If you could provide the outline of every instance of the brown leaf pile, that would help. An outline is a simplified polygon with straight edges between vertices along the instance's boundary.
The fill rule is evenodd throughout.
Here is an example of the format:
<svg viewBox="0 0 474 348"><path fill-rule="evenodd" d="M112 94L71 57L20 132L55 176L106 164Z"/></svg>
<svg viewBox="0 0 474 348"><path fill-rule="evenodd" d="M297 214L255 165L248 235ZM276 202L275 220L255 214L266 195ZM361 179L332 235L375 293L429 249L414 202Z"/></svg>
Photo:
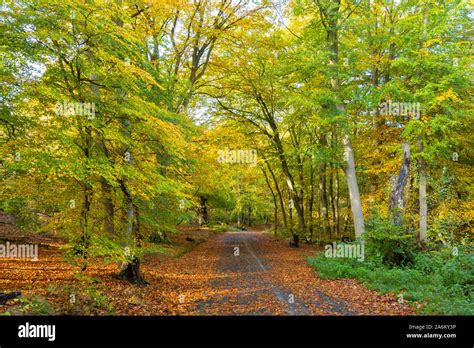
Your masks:
<svg viewBox="0 0 474 348"><path fill-rule="evenodd" d="M306 256L314 255L315 247L304 245L297 249L289 248L287 241L280 241L263 232L230 232L215 235L209 231L186 229L169 249L172 256L157 254L146 255L142 263L142 272L145 279L151 284L147 287L139 287L113 278L119 267L115 264L106 264L97 259L83 274L100 280L95 285L107 298L115 314L120 315L410 315L414 313L409 304L400 304L392 294L380 295L364 287L353 279L325 280L318 278L307 262ZM39 260L0 259L0 292L21 290L26 297L41 295L60 312L68 298L50 290L55 287L72 286L79 289L84 285L73 276L79 270L65 262L58 246L63 242L53 237L31 237L17 236L10 231L7 238L40 243ZM8 305L0 306L0 313L7 310L15 314L22 314L18 309L18 300L13 300ZM89 314L107 314L98 309ZM186 236L192 236L194 241L186 241ZM0 232L0 240L7 237ZM73 310L71 314L82 314Z"/></svg>

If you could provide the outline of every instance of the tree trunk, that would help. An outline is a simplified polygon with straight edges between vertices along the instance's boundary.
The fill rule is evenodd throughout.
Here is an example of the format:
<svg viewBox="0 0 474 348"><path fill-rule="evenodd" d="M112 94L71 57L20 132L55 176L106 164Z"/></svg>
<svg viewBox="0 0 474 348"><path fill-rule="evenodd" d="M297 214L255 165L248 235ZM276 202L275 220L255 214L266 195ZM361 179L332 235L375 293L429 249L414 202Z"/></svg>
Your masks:
<svg viewBox="0 0 474 348"><path fill-rule="evenodd" d="M278 205L276 196L274 191L270 183L270 181L266 172L264 168L262 166L261 169L264 175L266 183L271 193L273 199L274 209L274 232L275 236L277 236L278 222Z"/></svg>
<svg viewBox="0 0 474 348"><path fill-rule="evenodd" d="M208 219L207 202L207 198L201 196L199 197L200 201L200 204L198 210L198 220L199 226L206 225L208 224Z"/></svg>
<svg viewBox="0 0 474 348"><path fill-rule="evenodd" d="M274 202L274 233L276 237L278 234L278 208L277 201L275 196L273 196Z"/></svg>
<svg viewBox="0 0 474 348"><path fill-rule="evenodd" d="M87 267L88 251L90 244L90 223L89 219L90 215L90 211L92 200L92 188L89 184L85 184L83 191L83 202L81 212L81 227L82 235L79 242L79 250L78 254L82 257L82 262L81 271L85 271Z"/></svg>
<svg viewBox="0 0 474 348"><path fill-rule="evenodd" d="M112 189L110 185L103 180L102 179L101 183L103 198L104 220L103 224L103 228L109 237L109 238L113 238L114 234L114 206L112 198Z"/></svg>
<svg viewBox="0 0 474 348"><path fill-rule="evenodd" d="M419 239L422 244L425 244L427 240L427 195L426 190L427 186L426 171L426 162L423 153L424 149L421 134L418 138L418 152L421 153L419 160L419 195L420 217L419 227L420 227L419 235ZM428 10L425 5L423 12L423 39L426 39L426 30L428 26ZM422 44L420 41L420 47Z"/></svg>
<svg viewBox="0 0 474 348"><path fill-rule="evenodd" d="M283 194L278 183L278 181L273 170L270 165L265 158L266 157L263 157L268 169L270 173L276 189L281 209L283 221L285 229L288 229L288 225L285 207L284 202Z"/></svg>
<svg viewBox="0 0 474 348"><path fill-rule="evenodd" d="M137 212L137 207L133 203L133 198L131 193L126 185L125 181L121 179L121 189L125 198L125 209L126 213L125 220L126 224L125 233L125 244L128 248L132 243L132 235L135 233L138 238L139 229ZM117 278L122 280L126 280L136 285L145 286L149 284L146 280L144 280L140 273L140 261L138 257L132 256L131 259L123 263Z"/></svg>
<svg viewBox="0 0 474 348"><path fill-rule="evenodd" d="M309 242L311 243L313 242L314 224L313 214L314 200L314 170L312 165L310 163L310 193L308 205L308 210L309 230L309 237L310 235Z"/></svg>
<svg viewBox="0 0 474 348"><path fill-rule="evenodd" d="M354 158L353 150L351 142L348 135L344 135L343 137L344 155L346 160L346 164L345 171L347 182L350 202L353 219L354 223L355 237L358 238L363 234L365 229L364 224L364 220L359 190L356 176Z"/></svg>
<svg viewBox="0 0 474 348"><path fill-rule="evenodd" d="M277 151L281 166L283 174L284 174L291 198L293 199L298 219L298 224L300 232L304 235L305 229L304 208L302 198L298 193L298 191L295 186L295 181L291 172L288 165L286 157L281 140L279 134L278 128L273 118L268 117L268 121L271 128L273 132L271 139L275 145Z"/></svg>
<svg viewBox="0 0 474 348"><path fill-rule="evenodd" d="M404 188L405 188L409 174L410 162L410 148L408 142L403 141L402 145L403 149L403 160L401 168L397 179L395 189L390 196L388 209L395 225L401 225L402 221L403 197Z"/></svg>
<svg viewBox="0 0 474 348"><path fill-rule="evenodd" d="M333 168L332 164L330 164L329 169L329 189L328 187L329 195L329 201L330 203L332 216L333 226L335 226L335 214L334 193L334 181Z"/></svg>
<svg viewBox="0 0 474 348"><path fill-rule="evenodd" d="M248 225L250 226L252 225L251 216L251 212L252 212L251 208L251 204L249 202L248 207Z"/></svg>
<svg viewBox="0 0 474 348"><path fill-rule="evenodd" d="M114 206L112 196L113 198L113 190L111 185L107 181L104 177L101 177L102 201L104 212L103 229L111 240L114 236L115 232L114 223ZM110 164L110 157L104 140L102 137L99 141L99 146L103 154L107 159ZM91 82L90 87L91 91L97 101L99 100L100 96L99 87L95 84ZM93 73L90 77L91 81L97 80L97 75ZM96 64L94 56L90 53L90 58L93 63Z"/></svg>
<svg viewBox="0 0 474 348"><path fill-rule="evenodd" d="M132 194L129 188L129 181L124 175L120 180L121 189L124 195L125 215L126 224L125 231L125 247L128 248L133 242L133 235L135 232L135 237L139 238L138 207L134 204ZM140 263L138 258L132 255L130 260L122 265L119 275L120 279L125 279L135 284L141 285L145 285L149 284L140 276ZM122 115L123 117L121 121L121 130L125 139L131 139L131 126L130 119L126 115ZM128 144L125 144L123 150L123 155L128 165L133 166L134 162L132 154L132 150ZM117 17L111 18L118 27L123 27L123 21ZM118 93L120 98L126 98L126 92L119 88ZM115 0L115 2L118 6L122 6L122 0Z"/></svg>
<svg viewBox="0 0 474 348"><path fill-rule="evenodd" d="M328 228L328 219L329 221L328 212L327 196L326 173L326 164L321 164L319 168L319 196L321 209L322 219L322 223L323 233L326 239L330 234Z"/></svg>
<svg viewBox="0 0 474 348"><path fill-rule="evenodd" d="M422 244L426 243L427 237L427 197L426 188L427 184L426 175L426 164L425 160L421 155L419 158L419 207L420 205L419 239ZM418 152L422 154L423 150L423 144L421 138L418 141Z"/></svg>
<svg viewBox="0 0 474 348"><path fill-rule="evenodd" d="M335 235L338 237L340 234L340 218L339 199L340 195L339 182L339 172L336 168L336 174L335 187L336 185L335 192L336 190L335 197L335 209L336 214L335 227Z"/></svg>
<svg viewBox="0 0 474 348"><path fill-rule="evenodd" d="M120 272L116 277L116 278L121 280L125 280L137 285L142 286L146 286L150 284L141 276L140 269L140 261L137 257L133 257L130 262L124 264Z"/></svg>
<svg viewBox="0 0 474 348"><path fill-rule="evenodd" d="M354 154L352 144L348 133L346 130L342 138L342 142L344 150L345 166L345 171L354 224L355 236L357 238L361 236L365 229L364 224L364 220L358 184L356 175ZM340 87L338 65L339 58L338 53L338 31L340 24L338 19L342 16L339 12L340 8L340 1L336 0L331 2L327 8L322 7L317 3L322 13L327 13L323 17L324 25L326 29L327 37L327 41L329 49L329 67L331 71L331 75L330 80L333 92L338 96ZM339 102L336 106L342 115L347 115L345 105Z"/></svg>
<svg viewBox="0 0 474 348"><path fill-rule="evenodd" d="M90 242L90 220L89 222L93 193L93 189L91 185L87 182L83 184L83 199L81 211L81 218L80 223L82 235L79 242L79 248L78 253L82 258L82 264L81 271L85 271L87 267L88 251L89 246ZM85 126L84 140L85 144L83 149L84 155L87 161L90 159L91 155L92 132L90 126ZM89 178L88 171L86 179L88 181Z"/></svg>

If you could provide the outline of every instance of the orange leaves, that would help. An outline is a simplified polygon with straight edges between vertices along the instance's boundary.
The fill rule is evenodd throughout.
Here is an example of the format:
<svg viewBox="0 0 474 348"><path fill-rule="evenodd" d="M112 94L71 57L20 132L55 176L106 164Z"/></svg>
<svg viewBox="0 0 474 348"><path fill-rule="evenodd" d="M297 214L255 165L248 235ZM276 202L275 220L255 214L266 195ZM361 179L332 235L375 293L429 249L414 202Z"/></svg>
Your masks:
<svg viewBox="0 0 474 348"><path fill-rule="evenodd" d="M214 235L208 230L196 230L186 229L177 236L168 256L161 254L149 254L143 259L142 266L143 277L151 284L145 288L135 286L111 277L119 271L116 265L105 264L96 258L84 275L98 280L92 293L95 298L102 299L104 295L116 315L401 315L414 314L407 303L399 303L394 295L387 294L382 296L351 279L327 280L319 279L307 263L306 256L315 253L316 247L303 245L298 249L289 248L286 241L279 241L262 232L230 232ZM66 303L69 297L50 289L68 288L80 293L74 297L81 300L90 289L89 285L74 275L77 270L63 261L61 252L53 242L58 242L54 238L42 239L39 261L35 262L14 260L0 260L0 288L5 291L22 291L26 297L41 295L59 312L67 307L70 313L76 313L74 306ZM0 307L0 311L9 311L13 313L18 305L18 301ZM193 243L191 247L185 236L191 236L202 243ZM104 311L98 308L88 312L89 314L104 315ZM234 256L233 249L236 245L240 248L239 256ZM182 255L193 246L193 250Z"/></svg>

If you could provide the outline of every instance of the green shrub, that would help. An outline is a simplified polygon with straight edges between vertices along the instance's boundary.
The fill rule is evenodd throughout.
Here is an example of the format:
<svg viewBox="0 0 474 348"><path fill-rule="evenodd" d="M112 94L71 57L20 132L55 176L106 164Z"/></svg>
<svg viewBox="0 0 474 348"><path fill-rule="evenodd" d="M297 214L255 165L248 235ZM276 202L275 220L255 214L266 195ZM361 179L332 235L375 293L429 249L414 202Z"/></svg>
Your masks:
<svg viewBox="0 0 474 348"><path fill-rule="evenodd" d="M405 231L404 226L396 226L387 218L383 218L376 212L372 218L367 221L367 232L362 236L366 243L366 249L372 253L375 258L381 258L382 262L390 266L396 266L408 264L412 264L416 253L415 235L413 231Z"/></svg>
<svg viewBox="0 0 474 348"><path fill-rule="evenodd" d="M276 237L275 234L275 230L274 226L268 230L269 232L270 233L278 239L282 240L289 239L291 236L292 235L290 229L283 226L279 226L278 225Z"/></svg>
<svg viewBox="0 0 474 348"><path fill-rule="evenodd" d="M226 224L215 224L217 225L212 225L210 228L217 232L222 233L228 231L229 231L229 226Z"/></svg>
<svg viewBox="0 0 474 348"><path fill-rule="evenodd" d="M36 231L40 229L40 223L38 217L32 210L27 200L23 198L17 197L12 199L0 200L0 211L1 211L7 214L12 214L15 218L14 222L16 227L22 230L27 231L31 230Z"/></svg>
<svg viewBox="0 0 474 348"><path fill-rule="evenodd" d="M388 266L377 259L378 251L366 247L367 254L364 261L360 262L354 259L342 258L326 258L323 251L308 259L310 265L314 268L321 278L333 279L340 278L354 278L359 280L368 288L384 293L403 294L405 300L422 303L421 313L435 315L474 315L474 306L473 302L474 292L474 256L472 251L459 247L458 254L453 254L451 249L419 252L413 255L413 263L402 266Z"/></svg>
<svg viewBox="0 0 474 348"><path fill-rule="evenodd" d="M55 315L54 310L52 306L43 298L39 296L33 296L32 298L20 297L20 308L21 312L27 315Z"/></svg>
<svg viewBox="0 0 474 348"><path fill-rule="evenodd" d="M216 223L218 224L213 224L209 225L209 229L210 228L216 232L220 233L232 231L230 232L236 232L241 231L241 228L240 228L236 226L230 225L223 223Z"/></svg>
<svg viewBox="0 0 474 348"><path fill-rule="evenodd" d="M89 284L90 285L81 284L83 285L72 285L53 287L49 289L51 295L59 298L60 306L57 311L61 314L70 315L110 315L114 313L113 308L105 295L93 285Z"/></svg>

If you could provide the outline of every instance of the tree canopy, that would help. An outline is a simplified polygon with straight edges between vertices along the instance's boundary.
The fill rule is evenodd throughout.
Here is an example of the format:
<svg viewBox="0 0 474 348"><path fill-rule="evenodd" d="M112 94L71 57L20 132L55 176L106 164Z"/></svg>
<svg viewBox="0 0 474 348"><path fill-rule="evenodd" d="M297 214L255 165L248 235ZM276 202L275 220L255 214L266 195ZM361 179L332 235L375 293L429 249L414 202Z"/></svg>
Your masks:
<svg viewBox="0 0 474 348"><path fill-rule="evenodd" d="M0 210L14 214L25 228L53 230L69 240L69 256L85 269L91 256L106 256L123 263L120 275L146 285L137 270L149 239L165 240L182 225L269 224L276 235L312 244L360 238L378 221L389 222L391 238L412 238L421 248L472 244L473 203L472 196L472 14L467 0L405 0L325 0L271 1L213 0L197 1L95 0L5 0L0 7L1 100L0 113Z"/></svg>

